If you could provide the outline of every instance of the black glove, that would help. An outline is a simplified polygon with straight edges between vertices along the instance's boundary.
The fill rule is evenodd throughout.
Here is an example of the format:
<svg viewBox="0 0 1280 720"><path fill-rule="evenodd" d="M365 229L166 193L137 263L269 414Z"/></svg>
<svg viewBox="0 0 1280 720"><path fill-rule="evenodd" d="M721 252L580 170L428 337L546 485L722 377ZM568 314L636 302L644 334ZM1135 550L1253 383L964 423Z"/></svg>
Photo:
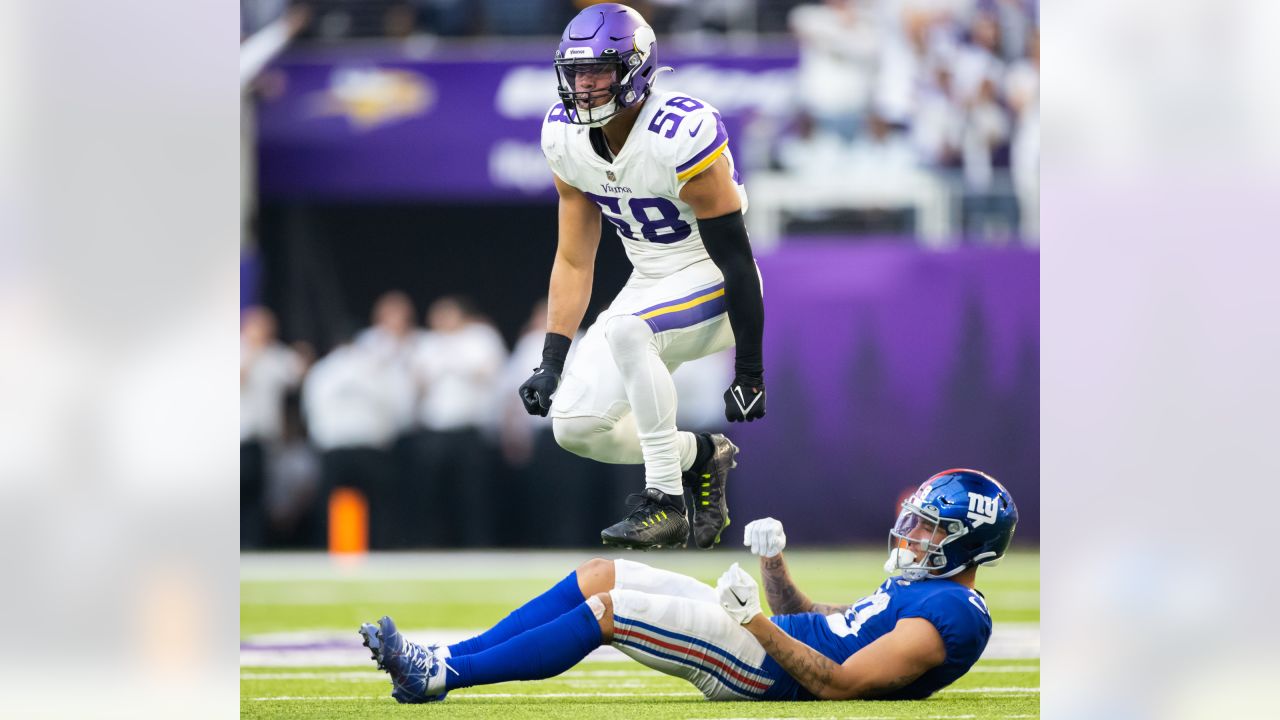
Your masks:
<svg viewBox="0 0 1280 720"><path fill-rule="evenodd" d="M552 396L558 387L561 377L559 373L540 367L535 370L533 375L520 386L519 395L527 412L532 415L547 416L552 402Z"/></svg>
<svg viewBox="0 0 1280 720"><path fill-rule="evenodd" d="M552 404L552 396L558 388L570 343L570 338L554 333L547 333L544 345L542 364L535 370L533 375L520 386L519 395L526 410L530 415L546 416Z"/></svg>
<svg viewBox="0 0 1280 720"><path fill-rule="evenodd" d="M729 388L724 395L726 406L726 417L729 422L751 422L756 419L764 417L766 408L765 388L762 377L737 375Z"/></svg>

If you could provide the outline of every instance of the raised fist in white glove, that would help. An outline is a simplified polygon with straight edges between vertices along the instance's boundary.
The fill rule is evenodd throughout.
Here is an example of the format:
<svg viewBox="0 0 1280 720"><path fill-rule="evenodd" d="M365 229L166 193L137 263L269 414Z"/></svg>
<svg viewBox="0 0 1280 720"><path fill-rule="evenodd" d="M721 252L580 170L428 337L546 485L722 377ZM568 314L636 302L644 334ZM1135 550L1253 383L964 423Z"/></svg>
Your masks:
<svg viewBox="0 0 1280 720"><path fill-rule="evenodd" d="M719 579L716 587L721 606L731 618L740 624L745 624L761 613L758 584L750 575L741 569L738 563L734 563Z"/></svg>
<svg viewBox="0 0 1280 720"><path fill-rule="evenodd" d="M753 554L763 557L773 557L777 555L785 548L786 538L781 521L771 518L763 518L748 523L744 530L744 545L749 547Z"/></svg>

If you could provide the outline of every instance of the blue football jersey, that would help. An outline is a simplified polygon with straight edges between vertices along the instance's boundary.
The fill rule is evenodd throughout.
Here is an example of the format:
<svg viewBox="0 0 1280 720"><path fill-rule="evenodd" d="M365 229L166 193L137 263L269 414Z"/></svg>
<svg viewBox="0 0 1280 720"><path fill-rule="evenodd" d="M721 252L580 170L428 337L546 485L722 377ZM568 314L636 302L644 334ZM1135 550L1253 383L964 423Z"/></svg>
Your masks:
<svg viewBox="0 0 1280 720"><path fill-rule="evenodd" d="M816 613L773 616L772 621L786 633L813 648L836 663L842 663L863 647L893 630L900 619L918 617L928 620L940 633L946 649L946 659L944 663L926 672L910 684L884 697L888 699L922 699L950 684L966 673L982 654L991 635L992 621L981 593L949 580L935 579L912 582L899 577L890 577L873 594L858 601L844 613L826 616ZM778 679L768 699L813 699L812 695L769 658L764 668Z"/></svg>

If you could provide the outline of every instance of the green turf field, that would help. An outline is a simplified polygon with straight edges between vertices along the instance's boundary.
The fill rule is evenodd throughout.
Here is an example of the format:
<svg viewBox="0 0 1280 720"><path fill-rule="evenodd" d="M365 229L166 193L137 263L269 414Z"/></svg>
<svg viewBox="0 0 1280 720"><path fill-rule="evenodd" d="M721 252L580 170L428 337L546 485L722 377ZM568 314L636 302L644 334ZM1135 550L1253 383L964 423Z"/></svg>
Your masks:
<svg viewBox="0 0 1280 720"><path fill-rule="evenodd" d="M372 666L354 633L359 624L390 613L410 638L424 640L464 634L495 622L516 605L544 590L592 553L452 553L374 556L359 564L336 564L321 555L245 555L241 564L241 704L243 717L363 717L411 713L460 717L627 718L847 717L868 718L1027 718L1039 716L1039 557L1031 552L1012 554L998 567L981 571L978 586L987 597L997 632L1014 630L1018 642L1002 644L1004 656L984 659L964 679L925 702L768 703L710 703L688 684L629 661L587 661L554 680L477 687L453 692L444 704L402 707L389 697L389 680ZM871 592L882 579L883 550L868 551L786 552L796 583L816 600L847 603ZM720 550L714 553L679 552L619 555L685 573L712 583L735 560L754 572L757 562L746 553Z"/></svg>

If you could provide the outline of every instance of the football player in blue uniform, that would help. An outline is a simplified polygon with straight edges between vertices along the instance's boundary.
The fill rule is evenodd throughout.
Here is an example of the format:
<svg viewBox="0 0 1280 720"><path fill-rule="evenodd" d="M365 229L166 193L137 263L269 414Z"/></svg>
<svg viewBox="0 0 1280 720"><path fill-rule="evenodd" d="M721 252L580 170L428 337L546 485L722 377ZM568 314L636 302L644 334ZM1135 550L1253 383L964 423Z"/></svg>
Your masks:
<svg viewBox="0 0 1280 720"><path fill-rule="evenodd" d="M606 642L648 667L687 680L712 700L918 699L927 697L965 674L982 654L993 628L984 597L974 588L978 565L993 564L1005 554L1017 523L1017 511L1010 493L994 479L976 470L954 469L930 477L904 504L889 537L888 578L875 592L849 605L814 603L792 583L781 556L786 540L781 524L770 517L748 524L744 541L759 558L772 619L763 616L757 583L734 563L714 588L686 576L626 560L593 559L480 635L450 646L422 646L405 639L388 616L360 630L379 667L391 674L394 698L405 704L442 700L449 690L483 684L552 677L567 670Z"/></svg>
<svg viewBox="0 0 1280 720"><path fill-rule="evenodd" d="M558 242L549 284L547 332L541 364L518 391L528 413L552 417L553 436L564 449L600 462L645 465L645 487L628 515L600 533L605 545L639 549L685 546L691 533L683 493L690 488L695 498L692 535L699 548L715 547L729 521L725 481L739 451L725 435L680 431L675 424L677 397L671 374L680 364L735 346L735 378L724 394L729 422L751 422L765 415L762 350L763 308L761 284L743 219L747 198L719 111L705 100L654 86L660 73L654 31L635 10L612 2L584 8L566 27L555 58L560 98L545 114L540 141L559 195ZM624 287L589 327L566 369L569 346L583 321L590 299L603 218L614 227L634 270Z"/></svg>

